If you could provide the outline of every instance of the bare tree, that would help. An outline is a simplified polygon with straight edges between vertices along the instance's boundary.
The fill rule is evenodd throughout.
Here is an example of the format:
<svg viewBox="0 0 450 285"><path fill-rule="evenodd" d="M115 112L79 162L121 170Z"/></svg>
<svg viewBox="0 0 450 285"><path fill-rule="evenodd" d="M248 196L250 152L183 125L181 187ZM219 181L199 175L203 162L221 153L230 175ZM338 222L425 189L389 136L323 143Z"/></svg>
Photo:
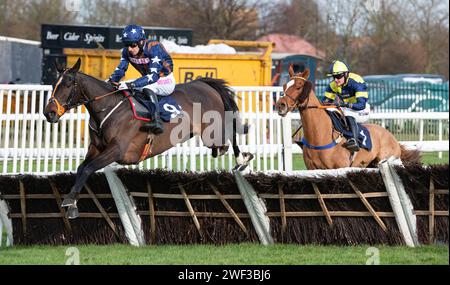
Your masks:
<svg viewBox="0 0 450 285"><path fill-rule="evenodd" d="M448 77L448 53L449 43L448 38L449 28L449 12L443 1L431 0L427 1L409 0L412 9L416 10L416 16L413 25L417 39L424 51L424 58L425 60L423 68L426 73L444 73Z"/></svg>
<svg viewBox="0 0 450 285"><path fill-rule="evenodd" d="M132 23L138 23L134 18L135 13L135 9L137 6L136 0L127 1L115 0L106 1L84 0L82 5L83 13L83 23L97 25L109 25L107 26L116 25L126 25Z"/></svg>
<svg viewBox="0 0 450 285"><path fill-rule="evenodd" d="M318 41L320 31L320 27L323 27L318 5L317 1L305 0L293 0L291 1L285 1L275 2L268 12L268 14L264 19L268 33L280 33L296 35L301 37L309 41L317 43Z"/></svg>
<svg viewBox="0 0 450 285"><path fill-rule="evenodd" d="M256 38L259 24L258 17L258 9L259 5L257 2L253 3L243 0L199 0L183 1L179 0L178 4L184 11L185 17L189 17L189 21L188 25L194 30L194 39L195 43L206 43L210 38L231 39L240 39L251 40Z"/></svg>
<svg viewBox="0 0 450 285"><path fill-rule="evenodd" d="M358 58L353 56L352 51L352 44L355 38L363 36L366 25L367 19L365 16L365 0L344 0L342 1L329 2L325 5L326 26L333 29L325 34L325 50L329 60L337 58L345 60L350 66L357 64Z"/></svg>
<svg viewBox="0 0 450 285"><path fill-rule="evenodd" d="M0 33L4 35L29 39L36 40L40 40L40 25L46 23L72 23L76 22L76 13L66 9L65 2L64 0L35 0L31 1L21 0L0 0L0 9L4 12L2 16L0 28Z"/></svg>
<svg viewBox="0 0 450 285"><path fill-rule="evenodd" d="M363 35L364 42L362 42L359 51L355 51L358 61L356 64L363 73L368 74L378 73L382 74L391 73L396 69L401 70L403 65L409 64L410 68L412 65L409 59L411 55L407 52L412 45L408 37L409 35L408 25L406 23L407 19L402 15L405 8L405 1L386 1L382 0L379 9L365 12L368 18Z"/></svg>
<svg viewBox="0 0 450 285"><path fill-rule="evenodd" d="M448 35L448 10L438 8L441 1L417 1L413 0L391 1L382 0L379 9L374 11L367 11L368 21L362 38L355 37L353 41L354 45L353 56L356 62L355 66L365 74L417 73L439 73L448 76L448 36L441 35Z"/></svg>
<svg viewBox="0 0 450 285"><path fill-rule="evenodd" d="M136 7L138 7L135 14L137 21L143 25L150 26L170 27L187 28L192 26L192 16L191 11L185 9L184 1L174 0L136 0Z"/></svg>

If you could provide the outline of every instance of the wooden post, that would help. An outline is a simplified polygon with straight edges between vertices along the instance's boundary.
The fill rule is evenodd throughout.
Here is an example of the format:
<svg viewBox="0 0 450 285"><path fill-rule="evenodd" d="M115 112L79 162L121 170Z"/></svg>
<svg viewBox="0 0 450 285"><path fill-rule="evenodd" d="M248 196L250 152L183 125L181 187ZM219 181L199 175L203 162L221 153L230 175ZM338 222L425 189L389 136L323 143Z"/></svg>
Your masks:
<svg viewBox="0 0 450 285"><path fill-rule="evenodd" d="M430 177L429 196L429 243L432 244L434 243L435 235L434 236L435 222L435 207L434 203L435 199L435 189L434 182L432 177Z"/></svg>
<svg viewBox="0 0 450 285"><path fill-rule="evenodd" d="M283 185L280 183L279 182L278 188L279 192L280 206L280 212L282 224L282 237L283 237L286 231L287 226L287 222L285 206L285 202L283 189Z"/></svg>
<svg viewBox="0 0 450 285"><path fill-rule="evenodd" d="M368 210L383 230L385 232L387 232L387 227L375 211L368 201L356 186L350 181L349 182L349 183L352 188L358 196Z"/></svg>
<svg viewBox="0 0 450 285"><path fill-rule="evenodd" d="M200 225L194 210L188 197L183 187L179 182L178 185L185 202L189 212L191 216L198 231L202 238L203 238L203 234L202 234Z"/></svg>
<svg viewBox="0 0 450 285"><path fill-rule="evenodd" d="M151 185L149 181L147 181L148 200L149 204L150 225L151 234L150 235L150 244L152 244L156 243L156 220L155 215L154 200Z"/></svg>
<svg viewBox="0 0 450 285"><path fill-rule="evenodd" d="M207 181L209 186L213 190L216 195L220 200L225 207L232 216L237 223L247 236L249 235L248 231L243 223L236 213L214 185L209 181Z"/></svg>
<svg viewBox="0 0 450 285"><path fill-rule="evenodd" d="M113 231L117 238L121 238L120 237L114 224L106 211L103 207L98 200L96 196L87 183L85 185L85 189L86 189L91 198L94 202L100 212L110 227Z"/></svg>
<svg viewBox="0 0 450 285"><path fill-rule="evenodd" d="M331 226L333 222L332 221L330 214L327 208L323 198L319 190L318 186L314 183L312 183L314 190L319 201L319 203L326 218L329 225Z"/></svg>
<svg viewBox="0 0 450 285"><path fill-rule="evenodd" d="M20 199L21 208L22 224L23 235L26 236L27 232L27 221L26 206L25 189L22 180L19 180Z"/></svg>
<svg viewBox="0 0 450 285"><path fill-rule="evenodd" d="M72 230L71 225L66 215L66 212L64 208L62 206L61 208L62 202L62 200L59 192L54 182L50 179L49 178L49 183L52 189L57 205L58 208L62 216L63 221L65 226L66 231L70 234L72 234Z"/></svg>

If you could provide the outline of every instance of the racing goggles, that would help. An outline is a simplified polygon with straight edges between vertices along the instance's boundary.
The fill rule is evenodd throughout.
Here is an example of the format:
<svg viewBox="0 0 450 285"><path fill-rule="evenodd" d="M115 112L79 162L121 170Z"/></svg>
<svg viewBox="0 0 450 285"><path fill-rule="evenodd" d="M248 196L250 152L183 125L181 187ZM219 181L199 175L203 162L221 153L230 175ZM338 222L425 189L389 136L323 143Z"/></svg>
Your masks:
<svg viewBox="0 0 450 285"><path fill-rule="evenodd" d="M124 46L126 47L130 47L134 48L138 46L138 43L134 42L132 43L125 43Z"/></svg>
<svg viewBox="0 0 450 285"><path fill-rule="evenodd" d="M345 75L345 73L342 73L338 74L334 74L333 77L335 79L340 79L344 77Z"/></svg>

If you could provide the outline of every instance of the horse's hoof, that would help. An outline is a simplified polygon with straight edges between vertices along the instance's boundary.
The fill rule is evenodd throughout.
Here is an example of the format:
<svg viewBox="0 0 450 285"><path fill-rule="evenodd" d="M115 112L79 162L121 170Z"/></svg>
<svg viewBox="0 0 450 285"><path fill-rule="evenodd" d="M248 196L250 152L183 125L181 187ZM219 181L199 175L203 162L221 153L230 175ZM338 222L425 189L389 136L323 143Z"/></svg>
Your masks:
<svg viewBox="0 0 450 285"><path fill-rule="evenodd" d="M79 212L77 207L75 206L70 206L67 211L67 217L70 219L74 219L79 217Z"/></svg>
<svg viewBox="0 0 450 285"><path fill-rule="evenodd" d="M67 207L76 206L76 200L72 198L65 198L62 203L61 206L62 207Z"/></svg>
<svg viewBox="0 0 450 285"><path fill-rule="evenodd" d="M253 154L248 152L244 152L243 155L247 162L251 161L254 157L254 156Z"/></svg>
<svg viewBox="0 0 450 285"><path fill-rule="evenodd" d="M229 145L225 145L227 146L223 146L219 148L219 155L221 156L225 155L228 151L229 149Z"/></svg>
<svg viewBox="0 0 450 285"><path fill-rule="evenodd" d="M244 165L238 164L233 168L233 171L238 171L242 172L243 171L247 168L248 164Z"/></svg>

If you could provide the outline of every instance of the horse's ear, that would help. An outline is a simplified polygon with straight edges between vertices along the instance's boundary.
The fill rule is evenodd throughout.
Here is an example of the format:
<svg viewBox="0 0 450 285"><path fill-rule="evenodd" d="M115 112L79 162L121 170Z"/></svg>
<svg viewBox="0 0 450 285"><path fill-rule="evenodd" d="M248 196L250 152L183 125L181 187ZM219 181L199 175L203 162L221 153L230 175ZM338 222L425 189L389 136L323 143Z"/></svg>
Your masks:
<svg viewBox="0 0 450 285"><path fill-rule="evenodd" d="M290 64L289 69L289 75L291 78L295 75L294 74L293 64Z"/></svg>
<svg viewBox="0 0 450 285"><path fill-rule="evenodd" d="M63 72L65 68L64 64L60 64L59 61L55 60L54 63L54 65L56 69L59 73L62 73Z"/></svg>
<svg viewBox="0 0 450 285"><path fill-rule="evenodd" d="M302 74L302 78L303 76L305 79L309 79L308 78L310 74L310 69L308 68L306 68Z"/></svg>
<svg viewBox="0 0 450 285"><path fill-rule="evenodd" d="M79 57L77 61L75 64L72 68L70 68L69 72L74 73L78 72L80 68L81 64L81 60Z"/></svg>

